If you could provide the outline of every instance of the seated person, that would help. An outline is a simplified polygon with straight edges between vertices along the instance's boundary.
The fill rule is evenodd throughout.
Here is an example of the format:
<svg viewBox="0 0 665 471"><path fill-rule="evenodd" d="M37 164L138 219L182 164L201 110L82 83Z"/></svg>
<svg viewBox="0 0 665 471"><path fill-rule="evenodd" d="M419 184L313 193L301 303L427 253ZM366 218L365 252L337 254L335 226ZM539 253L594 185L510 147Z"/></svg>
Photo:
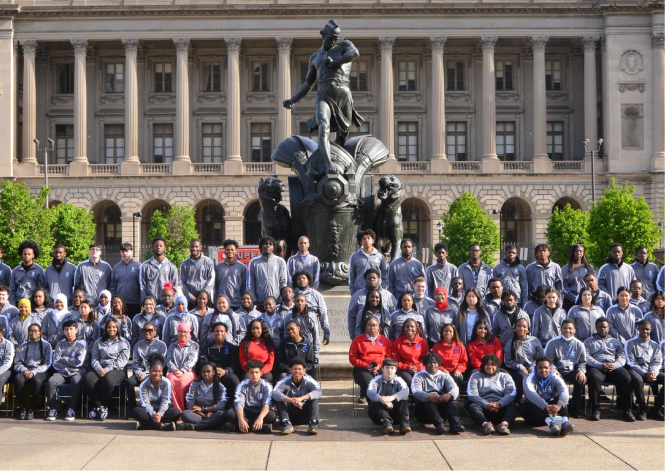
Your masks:
<svg viewBox="0 0 665 471"><path fill-rule="evenodd" d="M580 408L584 410L584 386L587 382L586 373L586 355L584 344L574 336L575 332L574 320L568 319L563 321L561 328L561 335L549 341L545 348L545 355L552 359L556 374L560 375L566 383L571 383L574 385L572 402L569 403L568 410L569 417L577 418L581 418Z"/></svg>
<svg viewBox="0 0 665 471"><path fill-rule="evenodd" d="M416 320L412 318L407 318L403 325L403 335L397 338L392 345L392 357L398 361L398 368L397 372L398 376L404 380L407 385L410 385L414 374L423 369L422 358L425 354L429 353L429 348L427 342L423 337L422 333Z"/></svg>
<svg viewBox="0 0 665 471"><path fill-rule="evenodd" d="M14 345L10 340L5 337L5 325L0 321L0 403L3 402L4 387L11 375L15 353Z"/></svg>
<svg viewBox="0 0 665 471"><path fill-rule="evenodd" d="M280 344L277 356L277 365L273 371L279 375L278 380L284 379L290 372L289 364L292 359L299 358L303 360L306 364L305 371L307 375L312 375L314 368L314 352L311 343L300 335L300 325L293 319L286 324L286 329L287 337Z"/></svg>
<svg viewBox="0 0 665 471"><path fill-rule="evenodd" d="M256 309L256 305L253 293L248 290L243 293L241 297L241 304L240 308L236 311L242 320L244 324L248 326L251 321L261 316L261 312Z"/></svg>
<svg viewBox="0 0 665 471"><path fill-rule="evenodd" d="M500 435L509 435L510 431L518 412L518 407L514 401L516 390L514 382L510 375L500 370L501 361L496 355L489 353L482 358L479 370L473 373L469 380L467 391L469 402L466 408L473 421L482 428L485 436L496 432ZM494 424L498 424L495 429Z"/></svg>
<svg viewBox="0 0 665 471"><path fill-rule="evenodd" d="M262 371L262 378L269 382L273 381L272 371L275 359L275 352L274 343L267 326L263 320L259 319L254 319L249 324L244 338L239 346L239 359L242 370L247 373L247 365L248 361L254 359L259 360L263 364Z"/></svg>
<svg viewBox="0 0 665 471"><path fill-rule="evenodd" d="M409 293L403 293L398 300L398 305L399 309L391 314L390 318L389 333L388 337L392 341L402 335L403 324L407 318L415 318L420 325L420 329L425 336L426 332L424 313L418 312L415 304L413 295Z"/></svg>
<svg viewBox="0 0 665 471"><path fill-rule="evenodd" d="M175 305L175 309L173 313L167 316L165 321L161 340L166 343L167 347L174 343L177 343L179 336L178 332L180 324L184 323L190 326L190 335L193 341L197 342L199 337L199 322L197 316L188 312L187 309L187 301L185 297L181 295L176 298Z"/></svg>
<svg viewBox="0 0 665 471"><path fill-rule="evenodd" d="M169 373L167 377L171 381L172 387L172 398L173 406L182 411L186 409L185 397L190 386L196 377L194 370L197 365L199 354L199 345L191 339L191 330L189 325L183 322L178 327L178 340L169 346L167 352L167 366Z"/></svg>
<svg viewBox="0 0 665 471"><path fill-rule="evenodd" d="M99 320L100 328L103 332L107 321L110 317L114 317L121 325L121 336L129 342L131 341L131 335L133 326L132 324L132 320L127 314L127 309L125 303L121 296L114 296L110 303L110 311ZM109 293L105 289L103 292ZM102 299L100 294L100 300Z"/></svg>
<svg viewBox="0 0 665 471"><path fill-rule="evenodd" d="M158 331L156 325L151 322L147 322L142 325L143 340L137 342L132 351L132 364L133 374L124 381L126 393L127 403L127 407L130 411L137 407L135 387L138 387L149 376L149 367L148 358L155 354L166 356L167 348L165 343L157 339Z"/></svg>
<svg viewBox="0 0 665 471"><path fill-rule="evenodd" d="M222 295L217 298L215 310L205 315L201 324L200 339L200 346L202 351L204 350L215 341L212 326L218 323L224 323L227 328L227 336L226 340L230 343L237 346L245 335L246 327L240 316L231 310L227 297Z"/></svg>
<svg viewBox="0 0 665 471"><path fill-rule="evenodd" d="M427 332L427 337L430 348L440 341L440 334L442 329L445 324L453 323L456 316L456 309L449 305L446 287L440 286L435 289L434 296L434 304L426 309L424 313Z"/></svg>
<svg viewBox="0 0 665 471"><path fill-rule="evenodd" d="M18 303L18 311L20 312L7 320L8 329L7 336L13 343L16 350L24 343L30 339L29 334L29 327L33 324L37 324L41 329L42 319L39 313L32 311L31 301L26 298L22 298Z"/></svg>
<svg viewBox="0 0 665 471"><path fill-rule="evenodd" d="M211 345L207 346L201 353L199 364L204 364L208 362L214 363L219 380L226 389L227 397L231 399L227 406L231 405L237 387L240 381L237 375L241 370L238 359L238 346L228 341L227 329L227 325L220 322L212 325L212 330L214 341Z"/></svg>
<svg viewBox="0 0 665 471"><path fill-rule="evenodd" d="M450 374L452 379L457 383L458 387L462 386L463 380L463 376L467 369L468 365L468 358L466 350L464 346L459 340L457 330L454 324L447 324L442 328L441 335L441 341L432 347L432 352L437 354L441 359L439 368L443 371Z"/></svg>
<svg viewBox="0 0 665 471"><path fill-rule="evenodd" d="M639 408L638 420L646 420L647 416L646 404L644 394L644 382L655 383L655 391L659 390L657 385L661 385L660 392L656 396L654 407L649 412L649 417L658 420L665 420L662 410L663 404L663 387L664 375L660 371L662 360L662 355L658 344L650 339L651 329L651 324L649 320L641 320L637 322L638 336L628 341L624 348L626 355L626 363L630 370L631 383L636 402Z"/></svg>
<svg viewBox="0 0 665 471"><path fill-rule="evenodd" d="M386 436L394 432L394 424L399 424L401 433L405 434L411 431L408 406L409 387L405 381L397 375L398 361L393 358L386 358L382 365L382 374L374 378L370 383L367 391L368 399L371 401L368 412L370 418L375 424L383 426Z"/></svg>
<svg viewBox="0 0 665 471"><path fill-rule="evenodd" d="M512 341L508 342L504 347L504 355L505 365L515 384L516 388L516 393L515 402L520 405L523 395L523 387L524 379L535 370L535 359L545 354L539 339L530 335L529 328L529 322L527 318L519 318L515 325Z"/></svg>
<svg viewBox="0 0 665 471"><path fill-rule="evenodd" d="M522 408L522 416L527 424L534 426L548 425L552 436L567 435L574 432L574 425L568 421L567 405L569 397L568 388L562 378L554 373L552 369L552 360L546 356L536 358L536 369L524 381L524 391L525 397Z"/></svg>
<svg viewBox="0 0 665 471"><path fill-rule="evenodd" d="M620 397L617 401L619 408L623 410L623 419L628 422L634 422L635 418L632 413L631 408L632 397L631 392L631 380L630 375L624 367L626 360L625 352L621 341L610 336L610 325L607 318L603 317L596 320L596 333L584 341L586 357L586 372L588 383L588 392L591 405L591 415L590 420L596 421L600 419L600 411L599 398L603 382L607 381L615 385Z"/></svg>
<svg viewBox="0 0 665 471"><path fill-rule="evenodd" d="M380 330L378 318L370 317L367 321L365 328L365 334L357 336L353 341L349 350L349 361L353 367L353 376L355 383L359 385L360 389L360 397L359 402L364 404L364 399L366 395L367 388L372 379L379 374L380 366L386 358L391 357L392 345L389 339L379 333Z"/></svg>
<svg viewBox="0 0 665 471"><path fill-rule="evenodd" d="M308 433L316 436L319 419L319 403L322 393L320 386L313 378L305 373L307 365L302 358L292 358L289 363L291 375L286 377L277 383L272 393L272 399L276 402L278 414L283 427L282 435L293 433L293 425L301 425L308 424Z"/></svg>
<svg viewBox="0 0 665 471"><path fill-rule="evenodd" d="M532 335L540 340L544 349L547 342L560 334L560 328L564 319L566 318L566 313L559 305L559 295L557 290L552 287L548 287L545 291L545 304L538 308L533 315L532 330Z"/></svg>
<svg viewBox="0 0 665 471"><path fill-rule="evenodd" d="M356 319L355 336L360 335L364 332L365 323L368 317L376 317L379 321L381 334L387 337L389 336L390 320L391 314L388 309L384 306L381 290L371 288L367 294L363 309L357 314Z"/></svg>
<svg viewBox="0 0 665 471"><path fill-rule="evenodd" d="M413 396L416 401L415 412L416 418L423 424L433 423L436 428L436 434L441 435L447 431L444 425L444 419L448 420L451 434L457 434L466 430L461 424L459 413L454 401L460 392L456 383L449 374L440 369L442 358L436 353L429 353L423 357L424 369L414 375L412 385Z"/></svg>
<svg viewBox="0 0 665 471"><path fill-rule="evenodd" d="M67 320L61 325L65 338L56 345L53 357L53 366L54 372L47 382L47 400L49 411L46 419L53 422L57 417L57 387L63 384L70 384L71 390L65 421L75 421L75 414L81 394L86 371L85 367L87 351L87 345L85 341L77 339L78 328L76 322L72 320Z"/></svg>
<svg viewBox="0 0 665 471"><path fill-rule="evenodd" d="M143 307L142 311L134 316L132 320L132 326L131 345L134 346L141 340L144 326L149 322L154 325L155 331L154 339L160 340L166 318L163 313L156 311L156 300L151 296L147 296L143 302Z"/></svg>
<svg viewBox="0 0 665 471"><path fill-rule="evenodd" d="M182 422L178 423L178 429L183 430L202 430L219 429L224 422L227 399L226 390L219 380L216 370L217 366L210 361L206 361L201 368L200 379L192 383L187 394L186 399L187 410L182 411L181 417Z"/></svg>
<svg viewBox="0 0 665 471"><path fill-rule="evenodd" d="M269 382L261 378L264 365L260 360L251 359L246 363L247 378L240 383L236 391L234 407L226 412L225 421L229 423L225 426L225 430L230 431L238 430L242 433L257 432L272 434L272 424L276 418L276 414L270 408L273 387Z"/></svg>
<svg viewBox="0 0 665 471"><path fill-rule="evenodd" d="M41 338L41 326L34 323L28 326L28 340L19 346L15 358L14 369L16 373L14 380L14 395L18 403L19 415L19 420L34 420L34 412L37 408L39 397L39 391L48 378L48 371L52 363L52 352L50 344ZM27 384L31 389L30 408L26 409L25 405L24 388Z"/></svg>
<svg viewBox="0 0 665 471"><path fill-rule="evenodd" d="M171 404L171 382L163 376L164 369L166 365L166 360L161 354L152 354L148 360L150 366L149 375L141 384L139 388L140 406L133 409L130 416L136 420L136 430L151 430L172 431L176 430L176 422L182 412Z"/></svg>
<svg viewBox="0 0 665 471"><path fill-rule="evenodd" d="M503 361L503 349L499 338L494 337L490 324L484 319L480 319L474 324L471 340L467 346L467 350L469 357L469 362L474 372L480 370L482 359L488 354L495 354L499 359L499 368Z"/></svg>

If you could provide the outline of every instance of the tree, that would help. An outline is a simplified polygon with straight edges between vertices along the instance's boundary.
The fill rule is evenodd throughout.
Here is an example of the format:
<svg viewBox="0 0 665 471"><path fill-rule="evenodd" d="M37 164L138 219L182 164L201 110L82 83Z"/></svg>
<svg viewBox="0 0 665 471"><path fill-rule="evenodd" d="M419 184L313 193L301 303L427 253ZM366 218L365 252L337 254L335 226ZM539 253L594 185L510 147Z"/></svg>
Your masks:
<svg viewBox="0 0 665 471"><path fill-rule="evenodd" d="M643 196L636 198L633 195L636 186L630 186L625 181L619 189L612 178L610 189L605 190L604 195L591 209L588 230L591 246L588 252L588 260L595 266L602 266L609 254L609 246L616 241L624 246L624 256L627 262L633 262L635 249L641 245L646 247L650 257L659 240L659 230L653 214Z"/></svg>
<svg viewBox="0 0 665 471"><path fill-rule="evenodd" d="M77 264L88 258L89 248L90 243L94 240L96 230L93 218L93 214L85 208L79 208L71 204L66 204L62 203L50 208L52 215L52 233L54 240L54 244L64 244L68 253L67 257L70 262Z"/></svg>
<svg viewBox="0 0 665 471"><path fill-rule="evenodd" d="M159 210L155 211L151 219L151 228L148 232L148 239L152 240L157 237L163 237L166 242L166 248L165 255L178 267L189 255L189 245L191 240L199 237L196 227L195 216L195 209L184 205L178 205L176 203L163 215Z"/></svg>
<svg viewBox="0 0 665 471"><path fill-rule="evenodd" d="M448 260L458 266L468 260L468 248L473 243L478 243L483 253L481 257L482 261L493 266L495 259L495 254L499 250L500 240L498 227L482 208L472 193L466 192L450 206L449 211L443 214L442 221L444 225L442 231L441 241L447 244L450 250Z"/></svg>
<svg viewBox="0 0 665 471"><path fill-rule="evenodd" d="M580 209L573 209L570 204L568 204L562 209L555 207L554 212L549 219L547 228L545 232L549 245L552 247L551 258L557 263L563 266L567 263L568 252L571 246L575 244L582 244L588 253L590 248L589 243L588 227L589 221L589 213Z"/></svg>

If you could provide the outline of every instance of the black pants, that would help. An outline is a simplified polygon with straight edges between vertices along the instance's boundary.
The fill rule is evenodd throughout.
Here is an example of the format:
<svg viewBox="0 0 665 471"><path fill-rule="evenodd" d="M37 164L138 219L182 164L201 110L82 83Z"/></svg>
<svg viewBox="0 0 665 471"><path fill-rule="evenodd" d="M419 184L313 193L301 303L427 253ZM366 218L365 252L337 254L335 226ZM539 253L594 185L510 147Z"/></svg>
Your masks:
<svg viewBox="0 0 665 471"><path fill-rule="evenodd" d="M94 408L98 408L102 406L109 407L111 396L116 385L124 380L126 376L126 372L123 370L109 370L103 377L99 377L95 371L88 372L85 378L85 390L91 403Z"/></svg>
<svg viewBox="0 0 665 471"><path fill-rule="evenodd" d="M617 389L620 401L617 401L619 409L630 411L631 407L631 377L627 370L623 368L614 369L612 372L606 373L596 368L587 366L587 373L589 392L589 398L591 403L592 413L600 410L599 399L602 383L606 381L615 385Z"/></svg>
<svg viewBox="0 0 665 471"><path fill-rule="evenodd" d="M49 409L57 409L57 391L59 386L63 384L68 384L71 388L70 398L68 404L68 408L76 411L81 395L84 377L80 374L76 374L70 377L64 377L61 373L56 373L47 381L47 400Z"/></svg>
<svg viewBox="0 0 665 471"><path fill-rule="evenodd" d="M0 375L0 403L2 403L4 399L3 392L4 394L4 387L8 381L12 373L12 369L10 369L5 372L1 374Z"/></svg>
<svg viewBox="0 0 665 471"><path fill-rule="evenodd" d="M629 373L631 380L631 385L635 399L641 410L646 409L646 403L644 393L644 377L634 370L630 370ZM656 396L654 407L658 409L663 406L663 387L661 387L659 392ZM665 377L664 373L659 373L656 379L656 384L663 385Z"/></svg>
<svg viewBox="0 0 665 471"><path fill-rule="evenodd" d="M522 408L522 415L526 423L533 426L541 426L546 424L545 420L550 414L544 409L541 409L533 403L527 400L524 400ZM561 417L568 417L568 413L567 406L563 406L559 411L557 415ZM557 395L548 402L549 405L554 405L560 401Z"/></svg>
<svg viewBox="0 0 665 471"><path fill-rule="evenodd" d="M447 419L451 425L459 424L460 420L459 412L453 400L452 399L444 403L423 402L417 400L415 408L415 417L423 424L431 424L438 425L443 424L445 418Z"/></svg>
<svg viewBox="0 0 665 471"><path fill-rule="evenodd" d="M128 410L133 410L137 405L136 394L135 387L138 387L142 381L138 379L137 375L133 375L127 378L123 383L124 388L127 402L127 406Z"/></svg>
<svg viewBox="0 0 665 471"><path fill-rule="evenodd" d="M44 382L46 382L48 378L47 373L37 373L30 379L26 379L22 373L17 373L14 379L14 394L18 402L18 404L21 408L25 407L24 388L26 385L31 387L30 409L36 410L39 397L39 393Z"/></svg>
<svg viewBox="0 0 665 471"><path fill-rule="evenodd" d="M413 374L406 370L398 370L396 374L405 381L410 391Z"/></svg>
<svg viewBox="0 0 665 471"><path fill-rule="evenodd" d="M523 383L524 379L529 375L520 370L516 370L508 369L507 372L509 373L515 384L516 390L515 403L521 403L524 392Z"/></svg>
<svg viewBox="0 0 665 471"><path fill-rule="evenodd" d="M277 412L278 416L282 422L288 420L294 425L300 425L307 424L311 422L318 422L319 418L319 402L318 398L313 400L307 400L304 404L302 409L295 407L294 405L283 402L276 402L277 406Z"/></svg>
<svg viewBox="0 0 665 471"><path fill-rule="evenodd" d="M158 423L153 422L153 418L149 416L145 409L141 407L137 407L132 410L131 416L140 423L142 428L147 429L159 429L161 423L168 423L177 421L180 416L181 412L177 407L170 407L162 416L160 423Z"/></svg>
<svg viewBox="0 0 665 471"><path fill-rule="evenodd" d="M360 397L366 397L366 394L369 384L375 376L371 373L365 368L353 368L353 376L355 383L359 385L360 389Z"/></svg>
<svg viewBox="0 0 665 471"><path fill-rule="evenodd" d="M233 373L227 373L219 379L222 384L226 389L227 399L227 408L232 408L235 396L235 392L238 385L240 381L238 377Z"/></svg>
<svg viewBox="0 0 665 471"><path fill-rule="evenodd" d="M182 422L195 424L195 430L204 430L219 429L225 420L225 411L221 410L214 412L209 418L203 418L198 414L189 410L184 410L181 415Z"/></svg>
<svg viewBox="0 0 665 471"><path fill-rule="evenodd" d="M477 425L482 426L483 423L489 421L496 425L504 421L507 422L509 427L512 427L518 412L518 407L512 400L508 405L499 409L499 411L491 412L475 403L469 403L466 407L466 409L472 419Z"/></svg>
<svg viewBox="0 0 665 471"><path fill-rule="evenodd" d="M409 418L408 400L404 400L398 401L396 400L391 402L393 406L390 410L383 404L379 402L373 402L369 405L368 414L374 424L381 425L385 419L394 424L405 425L409 424L410 416Z"/></svg>
<svg viewBox="0 0 665 471"><path fill-rule="evenodd" d="M260 410L253 409L243 408L245 421L250 425L250 432L253 424L260 414ZM226 410L225 417L225 421L230 422L236 427L236 430L239 430L239 423L237 414L234 408ZM276 416L275 412L270 409L263 421L264 425L271 424L275 422Z"/></svg>
<svg viewBox="0 0 665 471"><path fill-rule="evenodd" d="M566 383L573 383L573 391L572 400L569 401L569 406L574 407L581 410L584 410L584 400L583 396L585 388L585 384L579 384L576 379L576 371L565 372L559 371L559 372Z"/></svg>

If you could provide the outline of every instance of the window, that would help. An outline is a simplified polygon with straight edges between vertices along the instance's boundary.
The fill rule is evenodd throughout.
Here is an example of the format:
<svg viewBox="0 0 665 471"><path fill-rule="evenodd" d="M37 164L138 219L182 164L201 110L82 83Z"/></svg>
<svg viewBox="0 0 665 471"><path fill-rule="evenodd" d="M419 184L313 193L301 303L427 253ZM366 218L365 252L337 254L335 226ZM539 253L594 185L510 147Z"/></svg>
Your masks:
<svg viewBox="0 0 665 471"><path fill-rule="evenodd" d="M252 162L269 162L272 150L271 143L271 125L268 123L253 123L251 126L251 137L252 155L251 153Z"/></svg>
<svg viewBox="0 0 665 471"><path fill-rule="evenodd" d="M413 161L418 161L418 124L414 122L398 123L398 160Z"/></svg>
<svg viewBox="0 0 665 471"><path fill-rule="evenodd" d="M208 123L202 125L202 131L203 163L222 162L222 123Z"/></svg>
<svg viewBox="0 0 665 471"><path fill-rule="evenodd" d="M350 75L350 91L368 91L367 76L368 63L364 61L357 61L352 63Z"/></svg>
<svg viewBox="0 0 665 471"><path fill-rule="evenodd" d="M546 69L546 90L562 90L561 82L562 68L562 63L559 61L546 61L545 67Z"/></svg>
<svg viewBox="0 0 665 471"><path fill-rule="evenodd" d="M555 160L563 160L564 125L564 122L547 122L547 152L550 159Z"/></svg>
<svg viewBox="0 0 665 471"><path fill-rule="evenodd" d="M300 63L301 84L306 82L306 78L309 70L309 63L308 61L304 61ZM318 89L318 80L314 85L312 89L313 91L317 91Z"/></svg>
<svg viewBox="0 0 665 471"><path fill-rule="evenodd" d="M416 61L400 61L398 64L398 91L412 91L416 90Z"/></svg>
<svg viewBox="0 0 665 471"><path fill-rule="evenodd" d="M447 90L452 91L461 91L465 90L464 77L464 61L447 61L447 74L446 78L447 82Z"/></svg>
<svg viewBox="0 0 665 471"><path fill-rule="evenodd" d="M466 161L467 159L466 139L467 123L465 122L448 122L446 125L447 156L450 161Z"/></svg>
<svg viewBox="0 0 665 471"><path fill-rule="evenodd" d="M58 74L58 94L74 94L74 64L60 64L57 66Z"/></svg>
<svg viewBox="0 0 665 471"><path fill-rule="evenodd" d="M203 81L204 79L203 88L204 92L221 92L221 65L218 63L205 63L203 66Z"/></svg>
<svg viewBox="0 0 665 471"><path fill-rule="evenodd" d="M355 124L352 124L350 129L349 138L353 137L366 135L370 134L370 130L369 123L367 122L363 122L360 127L355 126Z"/></svg>
<svg viewBox="0 0 665 471"><path fill-rule="evenodd" d="M74 156L74 125L56 125L56 164L65 164L70 163Z"/></svg>
<svg viewBox="0 0 665 471"><path fill-rule="evenodd" d="M154 148L154 163L173 163L173 124L155 124L153 128Z"/></svg>
<svg viewBox="0 0 665 471"><path fill-rule="evenodd" d="M496 86L496 90L513 90L513 65L511 61L497 61L495 67Z"/></svg>
<svg viewBox="0 0 665 471"><path fill-rule="evenodd" d="M515 161L515 123L513 122L498 122L496 125L496 148L498 159L505 161Z"/></svg>
<svg viewBox="0 0 665 471"><path fill-rule="evenodd" d="M155 71L155 92L160 93L172 93L172 67L173 67L171 63L154 63Z"/></svg>
<svg viewBox="0 0 665 471"><path fill-rule="evenodd" d="M105 93L124 93L124 64L120 63L107 63L106 66L106 78Z"/></svg>
<svg viewBox="0 0 665 471"><path fill-rule="evenodd" d="M269 62L257 62L252 64L252 92L269 92Z"/></svg>
<svg viewBox="0 0 665 471"><path fill-rule="evenodd" d="M108 124L104 126L105 142L105 155L107 164L111 164L120 163L124 158L124 124Z"/></svg>

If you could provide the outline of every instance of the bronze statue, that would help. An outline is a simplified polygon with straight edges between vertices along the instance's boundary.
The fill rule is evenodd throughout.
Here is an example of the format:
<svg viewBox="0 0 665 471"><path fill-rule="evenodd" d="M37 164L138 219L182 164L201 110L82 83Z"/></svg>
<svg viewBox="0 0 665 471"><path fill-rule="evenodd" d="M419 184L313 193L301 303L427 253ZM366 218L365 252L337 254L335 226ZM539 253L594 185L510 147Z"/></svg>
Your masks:
<svg viewBox="0 0 665 471"><path fill-rule="evenodd" d="M404 184L392 174L381 178L379 182L379 189L377 196L380 202L376 209L373 224L377 237L376 244L378 249L384 254L390 251L391 260L395 260L399 253L399 245L403 235L403 230L401 204L404 198Z"/></svg>
<svg viewBox="0 0 665 471"><path fill-rule="evenodd" d="M290 255L290 249L293 247L291 237L291 219L288 210L281 202L282 198L282 194L285 190L285 186L277 177L260 178L258 191L261 210L259 217L261 224L261 237L271 236L276 240L275 255L281 256L287 259Z"/></svg>

